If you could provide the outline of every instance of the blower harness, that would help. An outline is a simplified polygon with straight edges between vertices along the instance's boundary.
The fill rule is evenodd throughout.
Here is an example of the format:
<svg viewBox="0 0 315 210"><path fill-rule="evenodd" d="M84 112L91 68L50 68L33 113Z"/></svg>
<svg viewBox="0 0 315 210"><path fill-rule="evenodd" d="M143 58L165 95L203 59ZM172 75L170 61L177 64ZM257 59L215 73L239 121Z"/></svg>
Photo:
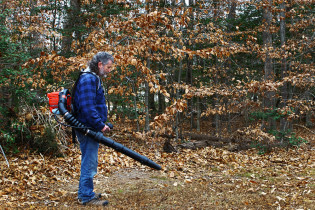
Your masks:
<svg viewBox="0 0 315 210"><path fill-rule="evenodd" d="M161 166L144 156L143 156L136 152L109 138L104 136L102 132L97 132L92 130L92 128L87 127L77 120L70 112L70 105L71 99L69 90L65 89L63 91L50 93L48 95L50 107L50 111L54 114L57 122L63 125L74 128L85 135L89 136L94 140L100 143L110 147L128 156L141 163L157 170L161 170ZM57 120L56 114L61 114L65 121L70 125L63 124ZM58 93L58 107L56 104L56 97ZM112 129L113 127L111 123L106 124Z"/></svg>

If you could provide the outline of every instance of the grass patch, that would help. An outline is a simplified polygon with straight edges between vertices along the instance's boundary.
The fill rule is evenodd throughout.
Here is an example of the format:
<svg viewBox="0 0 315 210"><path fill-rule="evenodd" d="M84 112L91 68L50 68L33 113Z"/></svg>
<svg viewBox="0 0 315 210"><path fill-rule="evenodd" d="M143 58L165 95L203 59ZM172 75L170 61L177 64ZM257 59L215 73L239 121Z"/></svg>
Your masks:
<svg viewBox="0 0 315 210"><path fill-rule="evenodd" d="M220 172L222 170L216 167L211 167L211 170L214 172Z"/></svg>
<svg viewBox="0 0 315 210"><path fill-rule="evenodd" d="M123 189L118 189L117 192L118 194L122 194L126 191Z"/></svg>
<svg viewBox="0 0 315 210"><path fill-rule="evenodd" d="M255 177L255 174L251 172L246 172L242 173L238 173L236 176L240 177L253 178Z"/></svg>
<svg viewBox="0 0 315 210"><path fill-rule="evenodd" d="M163 176L152 176L149 178L154 179L161 180L165 181L169 179L168 178Z"/></svg>

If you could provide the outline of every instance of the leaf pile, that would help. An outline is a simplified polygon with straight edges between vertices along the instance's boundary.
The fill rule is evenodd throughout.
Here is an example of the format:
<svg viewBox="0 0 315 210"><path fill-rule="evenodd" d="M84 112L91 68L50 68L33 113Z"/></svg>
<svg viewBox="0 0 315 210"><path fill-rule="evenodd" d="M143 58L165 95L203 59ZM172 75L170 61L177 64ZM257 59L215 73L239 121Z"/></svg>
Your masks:
<svg viewBox="0 0 315 210"><path fill-rule="evenodd" d="M196 202L192 206L203 208L225 205L229 207L237 206L292 207L311 207L314 203L315 156L312 148L306 147L289 151L279 150L263 155L258 155L256 150L237 152L232 152L222 149L210 147L196 150L183 150L177 153L163 153L157 149L151 150L141 146L138 152L152 159L163 167L162 172L154 171L111 149L101 146L99 154L99 169L96 179L96 186L100 186L104 193L109 195L113 208L121 208L128 202L130 207L150 207L153 195L158 202L153 207L159 208L164 206L187 207L185 203L181 203L181 196L188 197ZM76 202L76 193L79 176L80 154L78 147L73 147L67 151L67 158L50 158L26 153L9 158L10 168L8 168L4 160L0 162L1 171L0 188L0 207L40 207L49 206L62 207L79 206ZM131 172L125 174L124 178L114 179L115 174L122 174L125 169ZM207 200L212 193L220 195L211 202ZM198 196L198 193L207 194L208 198ZM132 176L136 173L144 173L139 176ZM229 198L224 203L222 197ZM140 192L142 199L138 198Z"/></svg>

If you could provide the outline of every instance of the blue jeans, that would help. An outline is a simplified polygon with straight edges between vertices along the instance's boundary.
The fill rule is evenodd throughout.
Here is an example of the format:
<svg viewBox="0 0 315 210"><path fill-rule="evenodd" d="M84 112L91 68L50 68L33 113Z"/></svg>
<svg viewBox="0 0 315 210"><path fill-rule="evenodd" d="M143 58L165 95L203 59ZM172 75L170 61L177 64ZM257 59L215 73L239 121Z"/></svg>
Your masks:
<svg viewBox="0 0 315 210"><path fill-rule="evenodd" d="M95 197L95 192L93 192L94 188L93 183L93 178L96 174L97 172L98 160L98 153L99 143L94 140L91 138L77 131L76 132L77 138L80 143L81 155L81 169L78 194L78 199L79 199L84 203L85 203L91 200Z"/></svg>

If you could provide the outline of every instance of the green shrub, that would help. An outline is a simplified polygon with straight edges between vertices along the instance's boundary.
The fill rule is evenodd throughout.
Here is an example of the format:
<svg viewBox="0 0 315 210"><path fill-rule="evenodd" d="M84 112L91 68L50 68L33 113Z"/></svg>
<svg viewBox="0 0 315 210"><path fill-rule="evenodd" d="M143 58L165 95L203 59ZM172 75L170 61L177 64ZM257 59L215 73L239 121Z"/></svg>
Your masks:
<svg viewBox="0 0 315 210"><path fill-rule="evenodd" d="M32 148L36 150L38 152L42 154L47 155L60 156L61 154L59 150L59 148L55 138L56 135L54 129L50 127L46 127L43 133L34 136L32 143Z"/></svg>
<svg viewBox="0 0 315 210"><path fill-rule="evenodd" d="M253 143L253 147L257 148L260 154L263 154L269 152L274 147L283 147L288 148L292 147L299 146L303 143L304 143L308 142L306 140L300 137L296 137L296 135L292 130L288 129L284 130L278 129L276 127L265 131L275 137L276 141L277 142L258 141L254 141ZM250 114L251 118L251 120L266 120L271 119L277 121L275 122L280 121L281 118L285 118L287 115L292 113L288 113L285 115L281 113L279 113L276 108L275 110L272 110L264 112L263 111L259 112L254 112Z"/></svg>

